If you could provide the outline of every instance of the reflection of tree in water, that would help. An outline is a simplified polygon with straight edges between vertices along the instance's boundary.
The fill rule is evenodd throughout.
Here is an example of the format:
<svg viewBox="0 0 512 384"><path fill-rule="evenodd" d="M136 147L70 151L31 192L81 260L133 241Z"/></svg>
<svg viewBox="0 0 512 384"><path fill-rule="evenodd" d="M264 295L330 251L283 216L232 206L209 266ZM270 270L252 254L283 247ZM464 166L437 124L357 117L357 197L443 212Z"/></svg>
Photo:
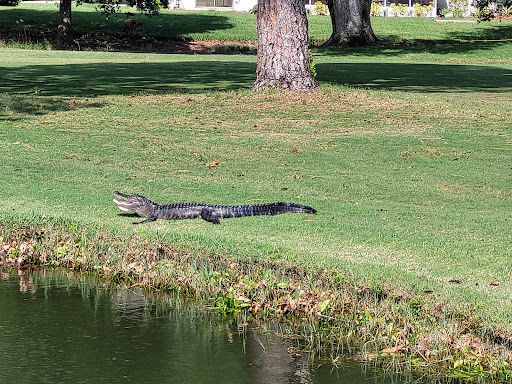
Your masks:
<svg viewBox="0 0 512 384"><path fill-rule="evenodd" d="M247 340L247 350L249 359L253 361L250 373L251 383L256 383L260 384L267 383L273 383L278 384L283 383L306 384L312 382L310 368L308 365L308 357L304 354L295 355L293 356L288 353L288 349L285 342L280 338L276 338L268 341L264 350L254 337Z"/></svg>
<svg viewBox="0 0 512 384"><path fill-rule="evenodd" d="M18 270L19 280L19 289L21 293L28 293L35 294L37 290L37 288L35 284L34 283L34 279L32 274L27 272L26 270Z"/></svg>

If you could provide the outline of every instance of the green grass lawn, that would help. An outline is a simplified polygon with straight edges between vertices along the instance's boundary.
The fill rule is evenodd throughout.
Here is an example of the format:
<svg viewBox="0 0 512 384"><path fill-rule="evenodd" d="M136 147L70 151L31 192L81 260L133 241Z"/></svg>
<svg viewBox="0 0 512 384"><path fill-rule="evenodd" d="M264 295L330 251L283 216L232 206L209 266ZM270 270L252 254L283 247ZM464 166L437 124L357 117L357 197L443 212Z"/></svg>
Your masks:
<svg viewBox="0 0 512 384"><path fill-rule="evenodd" d="M452 308L475 311L492 324L511 329L512 259L512 134L510 127L512 104L512 71L510 42L488 41L492 30L510 34L510 24L442 25L430 20L375 20L376 33L414 41L430 37L418 35L427 21L438 44L387 45L355 50L316 50L314 54L321 88L308 96L283 92L250 93L255 76L256 56L230 55L163 55L140 53L76 52L0 49L0 216L4 222L40 223L48 221L130 236L136 234L152 240L164 238L176 248L274 260L337 269L347 280L398 291L403 289L430 296ZM289 215L225 220L217 227L201 220L151 223L140 227L131 225L133 218L120 215L112 200L112 190L142 194L160 203L191 201L226 204L296 201L318 209L318 216ZM205 13L235 23L228 13ZM312 34L320 29L314 17L311 22ZM204 166L217 159L218 167Z"/></svg>

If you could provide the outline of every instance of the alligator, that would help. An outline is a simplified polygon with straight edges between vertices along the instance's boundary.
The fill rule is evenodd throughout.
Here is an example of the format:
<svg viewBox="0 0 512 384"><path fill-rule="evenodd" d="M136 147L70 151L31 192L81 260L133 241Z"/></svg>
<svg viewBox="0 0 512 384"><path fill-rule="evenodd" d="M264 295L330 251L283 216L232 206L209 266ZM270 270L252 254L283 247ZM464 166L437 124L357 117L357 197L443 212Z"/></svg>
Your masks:
<svg viewBox="0 0 512 384"><path fill-rule="evenodd" d="M288 213L299 213L316 214L316 210L311 207L297 203L281 202L277 202L264 204L242 205L217 205L198 203L177 203L160 205L150 200L143 196L135 194L131 195L125 194L115 191L114 194L118 199L112 199L121 211L128 212L133 212L146 219L140 222L136 222L133 224L141 224L151 222L159 219L174 220L201 218L214 224L220 224L220 218L227 218L264 215L274 215Z"/></svg>

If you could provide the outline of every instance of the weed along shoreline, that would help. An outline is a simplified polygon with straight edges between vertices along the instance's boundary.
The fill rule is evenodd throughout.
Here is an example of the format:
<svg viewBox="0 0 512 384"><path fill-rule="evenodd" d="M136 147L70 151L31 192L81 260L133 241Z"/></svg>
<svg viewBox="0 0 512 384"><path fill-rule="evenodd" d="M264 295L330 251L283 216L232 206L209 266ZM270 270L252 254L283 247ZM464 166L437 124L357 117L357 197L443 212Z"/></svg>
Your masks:
<svg viewBox="0 0 512 384"><path fill-rule="evenodd" d="M240 316L241 327L247 326L251 319L265 320L276 319L288 323L290 332L282 337L293 339L297 344L295 352L336 365L342 365L345 359L356 360L396 370L420 373L442 382L454 379L480 379L492 382L508 382L511 378L510 363L512 356L509 342L495 330L488 329L471 311L459 312L452 311L425 295L394 291L384 285L377 287L359 285L335 270L317 269L310 266L248 257L244 259L227 255L212 255L205 252L189 252L173 249L171 244L150 242L139 238L119 235L103 235L73 226L8 224L0 224L0 267L23 268L63 268L96 274L115 283L121 283L155 292L176 292L195 299L209 310Z"/></svg>

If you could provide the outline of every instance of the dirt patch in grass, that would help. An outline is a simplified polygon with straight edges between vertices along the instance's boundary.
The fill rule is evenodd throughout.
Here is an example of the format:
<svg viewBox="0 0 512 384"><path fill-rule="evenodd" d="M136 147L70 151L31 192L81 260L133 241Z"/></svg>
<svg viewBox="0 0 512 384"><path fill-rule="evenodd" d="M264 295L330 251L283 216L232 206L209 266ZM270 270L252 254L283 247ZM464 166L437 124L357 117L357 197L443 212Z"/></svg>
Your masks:
<svg viewBox="0 0 512 384"><path fill-rule="evenodd" d="M208 41L190 41L184 40L180 41L164 40L143 36L123 36L101 35L83 35L73 40L73 49L86 50L103 51L105 50L147 52L172 53L195 54L212 54L216 53L229 54L256 54L256 45L250 42L226 41L220 41L216 40Z"/></svg>

